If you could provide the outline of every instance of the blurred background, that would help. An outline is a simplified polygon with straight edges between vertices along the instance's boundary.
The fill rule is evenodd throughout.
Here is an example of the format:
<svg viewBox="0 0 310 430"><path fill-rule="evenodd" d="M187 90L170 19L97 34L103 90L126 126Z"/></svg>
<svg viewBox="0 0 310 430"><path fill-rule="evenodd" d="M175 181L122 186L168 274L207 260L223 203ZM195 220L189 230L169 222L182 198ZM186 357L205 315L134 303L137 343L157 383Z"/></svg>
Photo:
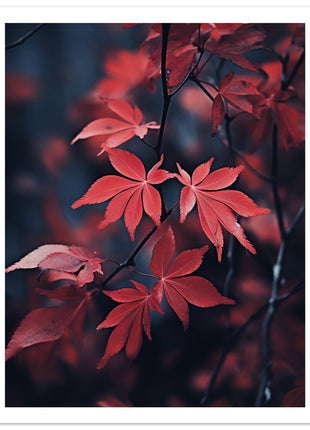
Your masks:
<svg viewBox="0 0 310 430"><path fill-rule="evenodd" d="M99 145L96 138L69 144L87 123L102 116L102 104L98 95L125 99L131 103L136 103L143 113L144 121L161 121L162 101L160 80L147 84L138 69L143 60L138 50L150 31L150 24L124 29L119 24L47 24L21 45L6 51L6 267L40 245L54 243L82 245L97 253L100 257L123 261L134 248L122 219L103 230L96 228L103 217L106 204L87 206L73 211L71 204L83 195L94 181L105 174L115 174L105 155L98 157ZM109 330L96 332L95 328L113 307L113 301L105 297L98 297L86 316L83 339L80 343L68 336L58 341L34 346L24 350L6 363L6 406L198 406L220 354L224 339L226 323L224 307L201 309L190 305L190 327L186 333L175 315L164 302L165 316L152 315L152 343L145 338L137 360L130 362L123 352L112 358L104 370L96 371L96 365L104 352ZM175 173L177 160L188 172L211 157L215 157L214 169L234 164L221 132L211 137L211 101L193 84L188 82L174 99L169 112L164 140L165 161L163 167ZM274 264L280 243L275 215L273 211L270 215L245 220L243 225L250 240L257 250L257 257L252 256L237 244L235 254L235 274L231 288L231 296L238 302L231 312L231 325L237 328L261 305L269 299ZM272 329L274 368L274 395L271 406L280 406L287 392L303 384L304 368L304 295L300 292L279 308ZM260 378L261 354L260 320L246 331L227 358L209 406L252 406ZM34 288L46 286L35 269L8 273L6 284L6 334L8 342L23 317L34 308L58 304L37 294ZM286 223L293 219L304 199L304 148L292 147L280 151L280 193L285 205ZM288 255L285 261L283 294L294 287L304 276L304 226L302 222L290 242ZM202 233L195 209L184 224L179 225L177 210L170 221L175 233L177 252L210 243ZM229 238L226 234L222 264L218 263L215 250L212 244L197 274L205 276L222 292L228 268L227 253ZM271 190L246 169L240 178L240 186L259 206L273 208ZM250 115L244 114L234 122L232 134L240 151L251 147ZM135 137L120 147L139 155L148 170L155 162L154 153ZM248 159L261 173L270 174L270 146L268 142L254 153L248 155ZM222 59L214 58L206 73L213 75L220 65L222 77L232 70L241 76L252 76L254 72L246 71L228 61L221 65ZM287 25L265 25L267 47L285 40L289 31ZM36 24L6 24L6 44L13 42L33 28ZM174 181L169 181L162 186L168 208L178 201L181 187ZM153 245L159 237L156 233L137 259L137 269L147 273ZM136 279L151 288L152 283L124 271L110 285L117 288L129 286L129 279ZM270 51L254 50L246 58L263 64L275 58ZM145 215L137 230L136 241L142 238L154 225ZM296 87L299 98L304 102L304 77L301 72ZM155 145L158 131L152 129L147 136L148 141ZM115 267L106 263L102 269L108 274Z"/></svg>

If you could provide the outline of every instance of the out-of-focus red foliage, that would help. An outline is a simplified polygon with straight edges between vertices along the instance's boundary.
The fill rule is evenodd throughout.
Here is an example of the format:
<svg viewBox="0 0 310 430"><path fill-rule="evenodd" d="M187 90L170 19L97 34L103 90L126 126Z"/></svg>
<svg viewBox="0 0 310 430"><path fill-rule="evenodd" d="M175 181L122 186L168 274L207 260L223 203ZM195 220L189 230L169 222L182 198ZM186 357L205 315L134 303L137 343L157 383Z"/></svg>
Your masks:
<svg viewBox="0 0 310 430"><path fill-rule="evenodd" d="M295 382L296 387L289 391L285 396L281 404L282 407L304 407L305 405L305 379L303 378L298 378Z"/></svg>
<svg viewBox="0 0 310 430"><path fill-rule="evenodd" d="M23 74L15 73L11 72L7 72L5 78L5 100L7 106L12 106L16 105L35 99L39 94L39 87L37 81L33 77Z"/></svg>
<svg viewBox="0 0 310 430"><path fill-rule="evenodd" d="M69 152L68 142L64 139L60 137L51 138L47 139L41 147L41 157L44 164L47 170L51 172L52 175L57 176L65 166L68 162L70 157Z"/></svg>
<svg viewBox="0 0 310 430"><path fill-rule="evenodd" d="M142 84L146 85L147 89L152 92L156 89L152 81L158 77L152 70L152 64L148 54L144 48L142 48L137 51L121 50L110 53L104 62L104 70L108 77L101 80L97 85L95 89L97 93L101 96L113 98L121 98L136 87ZM138 63L140 67L136 67Z"/></svg>

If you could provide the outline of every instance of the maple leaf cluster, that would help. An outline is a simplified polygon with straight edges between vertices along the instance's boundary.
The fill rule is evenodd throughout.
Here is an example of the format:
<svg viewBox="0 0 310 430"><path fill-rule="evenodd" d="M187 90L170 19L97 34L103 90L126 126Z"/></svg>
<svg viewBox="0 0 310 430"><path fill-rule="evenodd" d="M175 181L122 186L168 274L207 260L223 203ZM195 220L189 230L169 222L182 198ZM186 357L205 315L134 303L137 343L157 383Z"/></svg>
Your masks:
<svg viewBox="0 0 310 430"><path fill-rule="evenodd" d="M199 217L202 229L217 249L220 262L224 242L221 225L237 238L242 245L251 252L255 254L255 250L245 237L242 227L237 222L233 212L246 217L270 213L269 209L258 208L254 202L242 192L233 190L222 190L235 182L242 168L223 168L209 174L213 159L200 165L194 170L192 178L177 164L180 175L168 172L159 168L163 161L163 156L152 168L146 177L145 169L140 159L133 154L122 150L109 150L108 154L110 162L116 170L128 178L110 175L98 179L91 187L84 196L72 205L74 209L83 205L101 203L112 198L106 210L104 221L99 224L99 228L103 228L112 222L116 221L124 214L125 223L132 240L134 240L134 232L141 219L143 210L152 218L156 225L160 224L162 213L160 193L152 186L175 177L185 186L181 191L180 206L180 222L184 222L186 216L193 208L197 202Z"/></svg>

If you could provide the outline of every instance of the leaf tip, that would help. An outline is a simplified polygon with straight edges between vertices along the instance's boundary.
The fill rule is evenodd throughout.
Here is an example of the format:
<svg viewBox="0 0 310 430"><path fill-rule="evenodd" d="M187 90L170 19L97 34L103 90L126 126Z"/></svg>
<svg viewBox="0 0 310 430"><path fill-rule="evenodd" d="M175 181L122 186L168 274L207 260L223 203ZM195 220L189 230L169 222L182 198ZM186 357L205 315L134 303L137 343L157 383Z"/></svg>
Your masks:
<svg viewBox="0 0 310 430"><path fill-rule="evenodd" d="M224 299L223 304L230 305L235 305L236 303L236 301L235 300L224 297L225 301Z"/></svg>
<svg viewBox="0 0 310 430"><path fill-rule="evenodd" d="M81 199L80 199L76 201L71 205L72 210L73 209L75 209L83 205L83 202L82 204Z"/></svg>
<svg viewBox="0 0 310 430"><path fill-rule="evenodd" d="M258 208L258 215L268 214L272 212L271 211L269 208Z"/></svg>

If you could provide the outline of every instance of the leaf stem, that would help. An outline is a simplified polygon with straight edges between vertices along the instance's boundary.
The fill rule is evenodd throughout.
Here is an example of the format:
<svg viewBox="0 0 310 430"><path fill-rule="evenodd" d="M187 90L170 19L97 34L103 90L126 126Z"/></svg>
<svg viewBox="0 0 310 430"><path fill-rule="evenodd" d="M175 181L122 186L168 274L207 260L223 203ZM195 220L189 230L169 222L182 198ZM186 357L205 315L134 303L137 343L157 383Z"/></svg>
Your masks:
<svg viewBox="0 0 310 430"><path fill-rule="evenodd" d="M148 241L158 228L156 224L149 232L140 242L136 247L131 254L124 262L119 264L119 266L115 268L115 269L103 282L100 287L102 289L121 271L130 266L135 266L135 258L140 251L146 243ZM179 203L178 201L177 203L172 206L165 214L163 218L162 222L170 216L173 210Z"/></svg>
<svg viewBox="0 0 310 430"><path fill-rule="evenodd" d="M136 269L131 268L133 267L128 266L127 268L132 272L137 274L143 276L155 279L159 279L153 275L144 273L136 270Z"/></svg>
<svg viewBox="0 0 310 430"><path fill-rule="evenodd" d="M104 262L109 262L113 263L117 265L121 265L120 264L117 260L111 259L104 259L103 263Z"/></svg>

